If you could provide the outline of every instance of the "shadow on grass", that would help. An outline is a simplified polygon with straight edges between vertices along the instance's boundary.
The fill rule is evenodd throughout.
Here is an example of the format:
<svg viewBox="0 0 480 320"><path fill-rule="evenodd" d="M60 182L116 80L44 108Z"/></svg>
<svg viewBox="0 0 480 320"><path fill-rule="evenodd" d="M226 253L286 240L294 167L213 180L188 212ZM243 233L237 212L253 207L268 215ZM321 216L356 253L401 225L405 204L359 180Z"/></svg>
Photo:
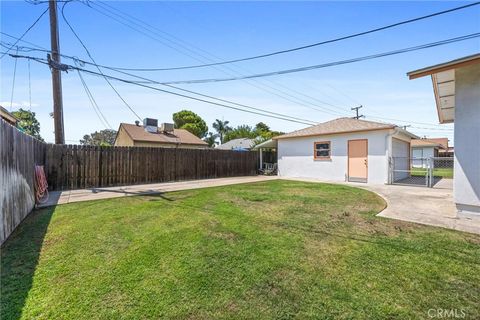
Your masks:
<svg viewBox="0 0 480 320"><path fill-rule="evenodd" d="M55 206L51 207L36 210L27 217L1 247L1 264L0 268L1 280L1 287L0 291L1 303L1 319L20 319L22 311L33 282L33 278L38 262L45 235L53 213L55 210Z"/></svg>

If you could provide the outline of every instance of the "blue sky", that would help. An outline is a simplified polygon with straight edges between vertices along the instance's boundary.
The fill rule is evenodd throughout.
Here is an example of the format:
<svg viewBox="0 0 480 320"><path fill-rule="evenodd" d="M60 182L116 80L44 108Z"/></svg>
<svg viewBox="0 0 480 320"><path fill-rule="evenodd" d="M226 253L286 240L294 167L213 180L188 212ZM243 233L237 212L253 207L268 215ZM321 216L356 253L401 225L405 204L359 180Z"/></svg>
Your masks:
<svg viewBox="0 0 480 320"><path fill-rule="evenodd" d="M214 60L234 59L303 45L349 34L462 5L469 2L418 2L362 2L206 2L108 1L109 5L126 12L158 28L156 41L131 29L79 2L69 3L65 9L66 16L99 64L121 67L153 68L205 63L205 55ZM181 85L184 88L264 109L318 122L353 114L350 108L362 104L367 119L388 121L403 125L412 123L411 131L419 135L453 137L452 125L438 125L431 81L428 77L409 81L406 72L480 51L479 38L458 43L359 63L256 80L205 84ZM173 80L220 77L236 74L250 74L317 64L393 50L468 34L480 31L480 6L467 9L358 38L278 56L223 67L176 71L148 72L140 75L158 80ZM192 110L204 118L209 126L217 118L228 120L234 125L266 122L274 130L287 131L301 128L305 125L244 113L152 91L131 85L113 82L116 88L141 117L152 117L168 123L173 113L182 109ZM77 74L71 71L63 76L63 85L66 139L71 143L88 133L104 128L91 107ZM52 107L50 72L46 66L31 61L32 110L36 112L41 123L41 134L48 141L53 142L53 120L49 117ZM23 1L1 1L1 31L19 37L45 8L46 4L33 5ZM136 119L101 78L85 75L85 80L114 130L121 121L133 123ZM12 109L20 105L29 108L28 64L26 60L18 59ZM14 59L6 57L1 60L1 85L0 102L9 110L13 79ZM61 53L88 60L85 52L60 16ZM23 39L49 49L48 14ZM30 52L34 56L45 57L43 52ZM1 41L12 42L8 37L2 36ZM429 123L434 125L424 125L411 122ZM99 10L102 6L92 5Z"/></svg>

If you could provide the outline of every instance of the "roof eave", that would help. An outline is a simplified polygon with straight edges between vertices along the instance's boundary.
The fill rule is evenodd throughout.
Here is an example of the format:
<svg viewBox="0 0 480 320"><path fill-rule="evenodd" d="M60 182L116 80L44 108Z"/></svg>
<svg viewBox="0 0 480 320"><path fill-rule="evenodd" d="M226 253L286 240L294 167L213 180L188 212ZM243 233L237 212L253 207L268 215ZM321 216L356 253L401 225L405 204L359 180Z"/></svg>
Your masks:
<svg viewBox="0 0 480 320"><path fill-rule="evenodd" d="M388 130L393 129L398 126L392 125L391 126L387 126L380 128L353 130L342 131L336 132L324 133L318 134L320 133L301 135L293 136L289 136L287 135L274 137L271 139L275 140L286 139L301 138L306 137L321 136L334 135L350 133L366 132L373 131Z"/></svg>
<svg viewBox="0 0 480 320"><path fill-rule="evenodd" d="M443 63L423 68L406 73L410 80L441 72L459 68L474 64L480 63L480 53L464 57Z"/></svg>

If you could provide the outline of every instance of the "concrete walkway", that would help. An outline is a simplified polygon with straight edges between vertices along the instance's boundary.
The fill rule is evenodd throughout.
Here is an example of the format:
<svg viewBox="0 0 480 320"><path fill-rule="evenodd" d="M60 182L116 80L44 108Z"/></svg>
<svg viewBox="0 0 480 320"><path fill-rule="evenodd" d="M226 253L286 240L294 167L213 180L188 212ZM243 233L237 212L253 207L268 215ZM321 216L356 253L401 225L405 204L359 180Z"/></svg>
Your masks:
<svg viewBox="0 0 480 320"><path fill-rule="evenodd" d="M255 182L277 179L277 176L250 176L246 177L235 177L176 182L136 185L113 187L83 189L67 191L56 191L50 192L49 198L47 202L37 207L44 207L75 202L114 198L127 196L140 195L155 194L174 191L212 187Z"/></svg>
<svg viewBox="0 0 480 320"><path fill-rule="evenodd" d="M433 188L429 188L417 186L389 185L374 185L358 183L340 183L343 184L353 186L369 190L378 194L386 200L387 204L387 208L377 215L378 216L423 224L457 230L471 233L480 234L480 217L457 216L453 198L453 190L450 179L440 183ZM339 183L328 181L321 181L313 179L295 178L290 178L291 180L314 182Z"/></svg>

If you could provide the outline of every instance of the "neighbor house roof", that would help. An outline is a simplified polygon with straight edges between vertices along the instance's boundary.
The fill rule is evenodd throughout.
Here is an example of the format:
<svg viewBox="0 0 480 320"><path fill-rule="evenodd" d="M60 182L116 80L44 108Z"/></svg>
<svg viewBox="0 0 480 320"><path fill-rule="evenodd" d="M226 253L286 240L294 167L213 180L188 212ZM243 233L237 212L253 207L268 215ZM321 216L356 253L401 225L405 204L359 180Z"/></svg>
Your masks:
<svg viewBox="0 0 480 320"><path fill-rule="evenodd" d="M356 119L344 117L336 119L322 123L303 129L295 131L279 136L272 138L275 139L280 139L313 136L335 134L355 132L379 130L387 129L391 129L396 127L397 125Z"/></svg>
<svg viewBox="0 0 480 320"><path fill-rule="evenodd" d="M445 137L446 138L428 138L430 141L438 143L442 149L448 150L449 145L448 144L449 139Z"/></svg>
<svg viewBox="0 0 480 320"><path fill-rule="evenodd" d="M471 66L480 63L480 53L471 55L443 63L420 69L406 73L410 79L414 79L425 76L431 75L435 97L438 116L440 123L449 123L454 122L455 98L455 69Z"/></svg>
<svg viewBox="0 0 480 320"><path fill-rule="evenodd" d="M135 141L139 141L146 142L174 144L207 145L207 143L199 138L188 131L183 129L176 129L171 133L167 133L158 131L155 133L147 132L143 126L139 125L139 126L132 124L120 123L119 132L122 127L130 138Z"/></svg>
<svg viewBox="0 0 480 320"><path fill-rule="evenodd" d="M254 144L254 139L242 138L237 138L239 139L234 139L216 147L216 149L224 150L243 149L251 149Z"/></svg>
<svg viewBox="0 0 480 320"><path fill-rule="evenodd" d="M428 139L412 139L410 143L411 147L439 147L441 146L438 142L432 141Z"/></svg>

